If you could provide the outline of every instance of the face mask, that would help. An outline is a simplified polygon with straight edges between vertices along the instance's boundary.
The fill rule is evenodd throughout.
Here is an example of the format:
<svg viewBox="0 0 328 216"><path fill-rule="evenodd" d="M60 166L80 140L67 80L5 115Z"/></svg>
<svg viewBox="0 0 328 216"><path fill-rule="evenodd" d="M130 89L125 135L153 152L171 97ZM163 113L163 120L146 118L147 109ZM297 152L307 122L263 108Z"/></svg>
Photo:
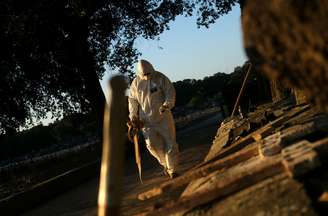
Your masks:
<svg viewBox="0 0 328 216"><path fill-rule="evenodd" d="M151 74L149 73L145 74L143 74L142 79L146 80L150 80L151 76Z"/></svg>

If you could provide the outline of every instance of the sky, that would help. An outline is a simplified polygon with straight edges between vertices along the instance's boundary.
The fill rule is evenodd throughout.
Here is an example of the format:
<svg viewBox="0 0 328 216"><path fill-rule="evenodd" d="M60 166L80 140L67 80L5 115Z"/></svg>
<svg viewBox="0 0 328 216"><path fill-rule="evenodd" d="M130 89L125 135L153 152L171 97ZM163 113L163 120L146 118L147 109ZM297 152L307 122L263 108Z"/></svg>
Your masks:
<svg viewBox="0 0 328 216"><path fill-rule="evenodd" d="M155 69L167 75L169 79L173 82L186 79L202 79L206 76L210 76L218 72L222 72L229 73L233 71L236 66L241 66L247 59L243 49L240 18L240 10L239 6L235 6L228 14L221 17L207 29L206 27L197 28L195 17L187 17L180 16L174 21L170 23L170 29L160 35L160 40L146 40L142 38L136 40L136 48L143 54L140 58L145 59L151 62ZM107 70L106 74L101 83L104 90L106 81L114 72Z"/></svg>

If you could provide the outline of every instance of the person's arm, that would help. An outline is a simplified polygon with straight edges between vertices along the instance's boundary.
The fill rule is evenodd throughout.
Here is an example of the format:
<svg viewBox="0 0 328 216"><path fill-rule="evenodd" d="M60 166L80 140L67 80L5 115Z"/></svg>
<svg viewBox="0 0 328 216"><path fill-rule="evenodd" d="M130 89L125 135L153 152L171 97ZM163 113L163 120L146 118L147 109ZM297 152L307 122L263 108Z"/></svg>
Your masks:
<svg viewBox="0 0 328 216"><path fill-rule="evenodd" d="M130 87L129 98L128 96L129 108L129 117L131 121L138 120L139 118L139 112L138 114L139 108L139 104L137 98L137 92L136 79L134 79Z"/></svg>
<svg viewBox="0 0 328 216"><path fill-rule="evenodd" d="M167 109L171 109L175 106L176 94L175 89L173 85L169 79L165 76L163 74L163 89L165 97L165 100L162 106Z"/></svg>

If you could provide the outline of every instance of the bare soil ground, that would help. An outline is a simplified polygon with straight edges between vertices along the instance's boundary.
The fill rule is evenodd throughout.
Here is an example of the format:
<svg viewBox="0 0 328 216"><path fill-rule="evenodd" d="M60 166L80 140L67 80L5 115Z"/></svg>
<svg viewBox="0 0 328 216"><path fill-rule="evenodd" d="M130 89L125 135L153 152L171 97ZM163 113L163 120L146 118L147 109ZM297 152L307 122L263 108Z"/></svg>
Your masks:
<svg viewBox="0 0 328 216"><path fill-rule="evenodd" d="M159 206L166 201L179 196L182 191L176 191L167 194L160 199L141 201L137 199L137 195L141 192L165 181L170 181L170 179L164 175L160 167L153 157L145 150L142 155L143 175L143 185L139 181L136 166L133 158L126 160L126 172L124 186L124 193L122 209L123 215L133 215L147 211L148 208L154 205ZM97 215L96 204L97 206L98 179L96 178L87 182L72 189L64 194L60 195L30 211L22 214L26 216L37 216L68 215L72 216L83 215ZM220 114L216 114L201 122L197 122L189 126L188 130L178 131L177 138L180 148L180 164L178 172L182 173L194 166L203 160L211 145L219 124Z"/></svg>

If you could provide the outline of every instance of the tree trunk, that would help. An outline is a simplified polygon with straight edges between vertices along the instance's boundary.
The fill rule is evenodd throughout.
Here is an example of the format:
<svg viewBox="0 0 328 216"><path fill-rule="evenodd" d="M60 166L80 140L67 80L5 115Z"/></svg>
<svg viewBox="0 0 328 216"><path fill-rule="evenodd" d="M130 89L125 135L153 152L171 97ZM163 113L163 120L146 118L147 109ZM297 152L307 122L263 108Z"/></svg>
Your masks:
<svg viewBox="0 0 328 216"><path fill-rule="evenodd" d="M270 84L272 100L274 102L276 102L282 99L286 96L285 91L286 93L286 89L282 86L280 82L276 80L270 80Z"/></svg>
<svg viewBox="0 0 328 216"><path fill-rule="evenodd" d="M307 102L307 98L304 91L296 88L293 88L292 90L295 100L295 102L297 105L302 104Z"/></svg>
<svg viewBox="0 0 328 216"><path fill-rule="evenodd" d="M87 96L91 102L92 110L95 115L97 120L101 127L99 128L102 128L103 117L105 101L105 96L102 90L96 71L95 66L94 68L95 63L93 59L93 56L88 52L86 56L81 56L81 67L80 69L82 73L84 78Z"/></svg>
<svg viewBox="0 0 328 216"><path fill-rule="evenodd" d="M95 116L96 122L99 129L99 134L101 138L102 136L103 117L104 111L105 101L105 96L102 90L97 73L96 68L96 62L93 53L90 51L88 42L87 41L88 35L88 31L87 18L81 20L78 24L76 33L74 39L73 38L75 55L74 58L76 62L76 66L81 73L82 77L82 81L84 82L85 86L85 92L87 97L91 104L92 112Z"/></svg>

